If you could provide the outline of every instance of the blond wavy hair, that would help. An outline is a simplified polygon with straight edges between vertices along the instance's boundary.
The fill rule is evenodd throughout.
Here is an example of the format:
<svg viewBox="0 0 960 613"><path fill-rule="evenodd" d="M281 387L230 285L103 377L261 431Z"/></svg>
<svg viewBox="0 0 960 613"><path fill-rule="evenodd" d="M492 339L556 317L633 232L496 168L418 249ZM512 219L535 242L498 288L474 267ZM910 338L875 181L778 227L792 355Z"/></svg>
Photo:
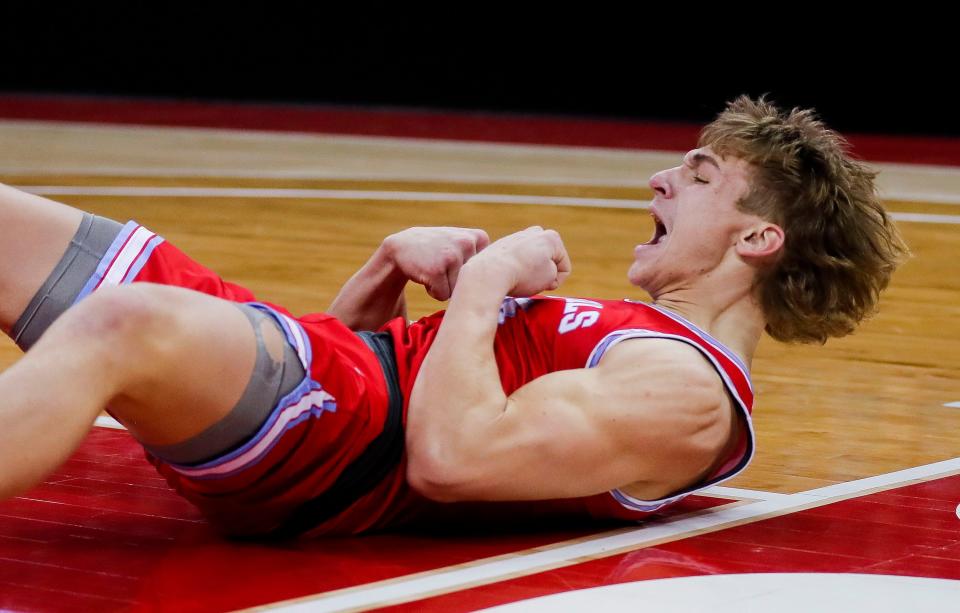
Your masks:
<svg viewBox="0 0 960 613"><path fill-rule="evenodd" d="M749 162L753 171L750 190L738 204L739 209L779 225L785 232L784 250L776 262L759 273L755 289L766 319L766 332L779 341L824 343L828 338L848 335L866 317L875 312L881 291L887 287L892 273L910 252L879 200L874 182L877 172L849 155L847 141L824 125L811 110L782 111L762 98L756 100L743 96L735 100L701 132L700 146L707 146L723 157L731 155Z"/></svg>

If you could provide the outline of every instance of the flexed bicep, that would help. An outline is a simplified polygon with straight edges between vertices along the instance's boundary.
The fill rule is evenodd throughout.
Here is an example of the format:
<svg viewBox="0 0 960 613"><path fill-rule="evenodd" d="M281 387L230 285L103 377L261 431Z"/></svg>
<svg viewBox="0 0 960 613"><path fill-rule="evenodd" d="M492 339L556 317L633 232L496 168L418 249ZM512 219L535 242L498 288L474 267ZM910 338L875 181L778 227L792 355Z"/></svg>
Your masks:
<svg viewBox="0 0 960 613"><path fill-rule="evenodd" d="M644 340L642 345L625 343L611 351L599 367L558 371L537 378L511 393L495 416L482 416L447 431L450 440L444 442L442 434L426 443L434 455L421 464L413 464L412 482L429 496L444 500L521 500L588 496L630 485L639 485L647 492L669 493L699 480L716 459L729 435L728 411L724 410L722 386L714 373L690 349L675 341ZM411 449L411 460L421 461L416 449ZM657 350L637 352L638 347ZM413 474L422 466L424 475ZM653 355L655 360L637 359Z"/></svg>
<svg viewBox="0 0 960 613"><path fill-rule="evenodd" d="M623 442L624 438L611 414L594 406L605 404L598 373L584 369L550 373L527 384L509 396L496 416L458 425L459 433L450 432L450 440L407 441L415 447L422 443L425 449L411 448L408 476L414 486L428 496L440 500L520 500L584 496L604 491L632 481L636 469Z"/></svg>

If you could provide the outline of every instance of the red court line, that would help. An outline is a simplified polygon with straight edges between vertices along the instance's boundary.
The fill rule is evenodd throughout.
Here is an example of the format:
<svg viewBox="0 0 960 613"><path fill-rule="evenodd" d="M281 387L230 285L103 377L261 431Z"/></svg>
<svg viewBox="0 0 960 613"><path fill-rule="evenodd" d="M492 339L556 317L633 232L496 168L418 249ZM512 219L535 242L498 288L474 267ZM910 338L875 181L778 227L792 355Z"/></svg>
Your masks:
<svg viewBox="0 0 960 613"><path fill-rule="evenodd" d="M0 118L144 125L220 128L436 139L542 145L557 145L675 151L686 151L695 145L700 126L692 123L656 121L632 121L475 113L434 112L421 110L376 109L213 102L26 95L0 95ZM960 138L852 134L848 136L857 155L872 161L960 166Z"/></svg>

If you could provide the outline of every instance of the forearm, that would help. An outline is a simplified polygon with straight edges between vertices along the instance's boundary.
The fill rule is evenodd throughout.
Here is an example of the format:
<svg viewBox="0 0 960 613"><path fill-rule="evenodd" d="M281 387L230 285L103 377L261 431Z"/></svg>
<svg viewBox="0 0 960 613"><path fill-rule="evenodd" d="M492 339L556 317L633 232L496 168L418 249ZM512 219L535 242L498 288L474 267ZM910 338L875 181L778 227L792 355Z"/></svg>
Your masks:
<svg viewBox="0 0 960 613"><path fill-rule="evenodd" d="M384 244L380 246L363 267L346 282L331 304L327 311L353 330L375 330L391 319L397 317L406 317L406 304L404 294L407 278L397 267L388 247Z"/></svg>
<svg viewBox="0 0 960 613"><path fill-rule="evenodd" d="M411 460L433 468L468 465L471 457L481 449L484 429L502 414L508 400L503 391L493 348L500 305L508 290L505 280L489 267L470 263L462 269L459 280L437 335L419 372L411 398L408 419L408 438Z"/></svg>

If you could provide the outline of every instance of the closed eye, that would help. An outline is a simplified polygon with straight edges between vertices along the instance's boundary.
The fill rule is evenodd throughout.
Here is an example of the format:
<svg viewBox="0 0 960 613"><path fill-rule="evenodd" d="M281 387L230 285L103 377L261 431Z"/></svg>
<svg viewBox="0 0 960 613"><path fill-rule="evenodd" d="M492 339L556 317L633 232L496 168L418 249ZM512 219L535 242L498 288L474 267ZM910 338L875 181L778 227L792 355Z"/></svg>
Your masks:
<svg viewBox="0 0 960 613"><path fill-rule="evenodd" d="M699 164L693 165L684 163L684 167L689 170L695 183L702 184L704 185L709 184L709 181L699 174L698 168Z"/></svg>

